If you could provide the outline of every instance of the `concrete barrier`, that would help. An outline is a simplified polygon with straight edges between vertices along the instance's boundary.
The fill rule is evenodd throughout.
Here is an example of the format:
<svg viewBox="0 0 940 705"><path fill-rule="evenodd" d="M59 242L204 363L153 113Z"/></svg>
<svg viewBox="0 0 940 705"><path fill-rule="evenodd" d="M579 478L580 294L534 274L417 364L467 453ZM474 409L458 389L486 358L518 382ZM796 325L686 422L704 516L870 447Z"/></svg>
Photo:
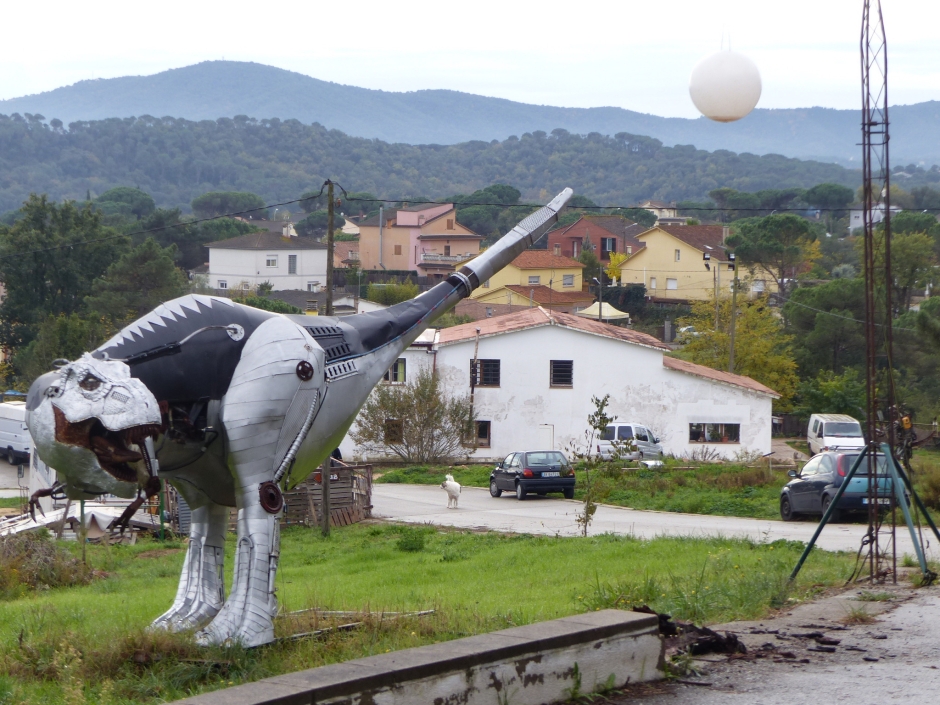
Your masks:
<svg viewBox="0 0 940 705"><path fill-rule="evenodd" d="M616 610L603 610L416 648L387 653L275 677L177 701L191 705L391 705L418 704L439 705L540 705L609 687L663 678L663 646L656 616Z"/></svg>

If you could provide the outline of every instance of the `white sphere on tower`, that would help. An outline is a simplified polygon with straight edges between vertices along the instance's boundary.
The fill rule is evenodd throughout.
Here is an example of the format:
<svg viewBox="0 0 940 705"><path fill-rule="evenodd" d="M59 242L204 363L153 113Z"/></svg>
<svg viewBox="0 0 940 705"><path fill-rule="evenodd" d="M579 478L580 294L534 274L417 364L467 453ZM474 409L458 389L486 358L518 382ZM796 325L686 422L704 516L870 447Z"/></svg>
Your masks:
<svg viewBox="0 0 940 705"><path fill-rule="evenodd" d="M730 122L738 120L749 114L758 103L761 93L761 78L757 67L752 60L741 54L729 50L719 52L703 59L692 71L689 89L692 100L698 110L706 117L719 122Z"/></svg>

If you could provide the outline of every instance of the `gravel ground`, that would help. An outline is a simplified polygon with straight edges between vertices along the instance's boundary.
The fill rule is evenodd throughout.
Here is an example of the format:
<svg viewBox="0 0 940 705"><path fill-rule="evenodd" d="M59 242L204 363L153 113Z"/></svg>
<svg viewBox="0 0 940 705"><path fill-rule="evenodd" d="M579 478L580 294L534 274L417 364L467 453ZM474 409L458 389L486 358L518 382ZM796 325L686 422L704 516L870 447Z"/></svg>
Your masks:
<svg viewBox="0 0 940 705"><path fill-rule="evenodd" d="M932 587L914 591L902 585L858 588L797 607L790 612L758 622L741 622L713 627L719 631L733 631L749 647L747 656L708 655L692 662L695 671L677 682L643 685L609 698L609 702L625 704L668 705L791 705L808 701L862 705L907 702L919 696L933 697L940 689L940 588ZM849 624L850 617L863 609L871 616L871 623ZM865 595L891 598L885 601L858 600Z"/></svg>

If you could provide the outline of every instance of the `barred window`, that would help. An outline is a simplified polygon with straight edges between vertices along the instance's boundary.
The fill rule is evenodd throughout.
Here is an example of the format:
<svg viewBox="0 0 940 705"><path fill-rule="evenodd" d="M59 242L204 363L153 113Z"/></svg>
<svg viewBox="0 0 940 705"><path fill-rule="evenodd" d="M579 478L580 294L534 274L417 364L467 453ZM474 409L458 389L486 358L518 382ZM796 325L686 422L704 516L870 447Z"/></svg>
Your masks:
<svg viewBox="0 0 940 705"><path fill-rule="evenodd" d="M395 444L403 443L403 421L398 419L385 419L384 438L385 445Z"/></svg>
<svg viewBox="0 0 940 705"><path fill-rule="evenodd" d="M478 360L471 360L471 381L473 386L496 387L500 386L500 359L480 359Z"/></svg>
<svg viewBox="0 0 940 705"><path fill-rule="evenodd" d="M490 438L491 428L491 421L475 420L469 428L465 429L464 436L462 442L465 447L489 448L491 444Z"/></svg>
<svg viewBox="0 0 940 705"><path fill-rule="evenodd" d="M555 387L569 387L573 386L573 360L550 360L550 386Z"/></svg>

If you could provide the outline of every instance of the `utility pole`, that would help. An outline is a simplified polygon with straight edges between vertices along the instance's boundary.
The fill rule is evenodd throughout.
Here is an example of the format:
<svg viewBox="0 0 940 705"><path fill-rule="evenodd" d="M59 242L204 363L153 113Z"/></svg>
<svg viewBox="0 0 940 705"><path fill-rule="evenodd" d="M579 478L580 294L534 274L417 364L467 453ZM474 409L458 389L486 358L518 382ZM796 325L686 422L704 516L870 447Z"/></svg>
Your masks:
<svg viewBox="0 0 940 705"><path fill-rule="evenodd" d="M602 322L603 289L603 269L600 270L600 276L596 280L598 284L598 321Z"/></svg>
<svg viewBox="0 0 940 705"><path fill-rule="evenodd" d="M729 364L729 373L734 373L735 341L736 315L736 299L738 291L738 275L736 267L735 255L730 252L729 257L730 262L729 266L734 271L732 295L732 305L730 317L730 341Z"/></svg>
<svg viewBox="0 0 940 705"><path fill-rule="evenodd" d="M330 505L330 493L332 462L332 456L328 455L321 467L321 530L324 537L330 536L330 516L331 512Z"/></svg>
<svg viewBox="0 0 940 705"><path fill-rule="evenodd" d="M326 280L326 291L325 316L333 316L333 267L334 245L334 185L332 181L328 179L327 183L328 189L328 220L327 243ZM326 477L323 482L327 482Z"/></svg>
<svg viewBox="0 0 940 705"><path fill-rule="evenodd" d="M716 276L716 333L719 325L719 307L721 295L721 284L720 275L721 267L719 262L715 268Z"/></svg>

